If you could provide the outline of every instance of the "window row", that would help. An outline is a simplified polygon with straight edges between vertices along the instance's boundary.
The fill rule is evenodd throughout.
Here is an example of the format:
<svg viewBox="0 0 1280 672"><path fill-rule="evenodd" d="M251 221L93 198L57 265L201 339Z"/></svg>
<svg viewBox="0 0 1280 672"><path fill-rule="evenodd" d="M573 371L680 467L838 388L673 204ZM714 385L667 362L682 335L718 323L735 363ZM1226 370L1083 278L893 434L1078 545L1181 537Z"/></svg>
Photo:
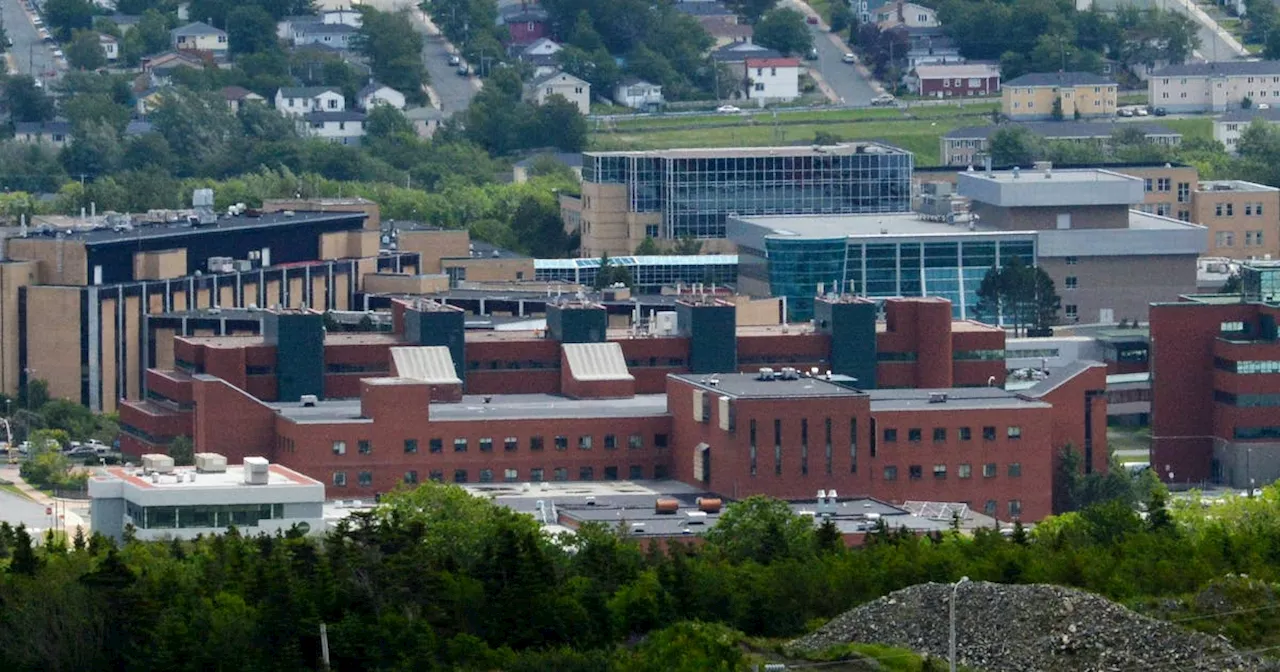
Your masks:
<svg viewBox="0 0 1280 672"><path fill-rule="evenodd" d="M284 519L284 504L193 505L189 506L158 506L144 507L132 502L126 502L126 512L135 528L142 529L220 529L232 526L243 527L256 527L260 520Z"/></svg>
<svg viewBox="0 0 1280 672"><path fill-rule="evenodd" d="M547 470L541 467L528 468L523 478L520 470L515 468L494 469L484 468L475 471L477 483L491 483L500 481L509 483L526 481L539 482L548 480L562 482L570 480L570 467L555 467L550 470L551 479L547 478ZM598 479L594 466L582 466L577 469L577 481L593 481ZM461 484L470 483L472 472L467 469L453 469L451 477L451 482ZM604 466L600 472L600 479L607 481L619 480L621 471L618 466ZM629 465L626 476L627 480L641 480L646 478L644 465ZM373 471L365 470L357 473L357 486L366 488L373 487ZM423 474L416 470L407 470L402 479L405 484L414 485L423 482ZM446 471L441 469L433 469L425 472L425 480L436 482L446 482ZM332 475L332 482L335 487L346 487L350 483L346 471L335 471ZM665 479L670 477L667 465L655 465L652 472L652 479Z"/></svg>
<svg viewBox="0 0 1280 672"><path fill-rule="evenodd" d="M899 430L895 428L888 428L883 430L882 438L884 443L896 443L899 439ZM944 442L948 440L949 432L947 428L932 428L931 434L933 442ZM983 426L982 431L982 439L986 441L995 441L997 437L997 426ZM907 442L921 442L923 438L923 430L919 428L908 428L907 433ZM1021 439L1022 431L1020 426L1006 426L1005 437L1010 440ZM972 427L961 427L956 430L956 437L961 441L972 441Z"/></svg>
<svg viewBox="0 0 1280 672"><path fill-rule="evenodd" d="M596 445L595 436L590 434L572 437L572 443L580 450L591 450ZM632 434L625 437L627 448L633 450L643 449L645 445L645 436L640 434ZM603 448L607 450L614 450L621 447L620 436L615 434L606 434L601 437ZM546 442L543 436L536 435L527 437L527 449L535 452L545 450ZM469 452L470 439L463 437L452 438L452 449L454 453ZM509 436L502 439L503 452L515 452L519 449L521 441L519 437ZM552 436L552 444L556 450L563 451L568 450L571 442L571 437L567 435ZM420 439L412 438L403 440L403 453L408 454L416 454L420 452ZM444 438L430 438L427 443L427 448L430 453L443 453L446 443ZM493 437L481 437L475 441L480 452L493 452L495 444ZM370 440L358 440L357 445L358 454L366 455L373 453L373 446ZM668 434L653 434L652 445L657 448L668 448ZM334 455L346 455L348 442L339 440L332 443L332 451Z"/></svg>
<svg viewBox="0 0 1280 672"><path fill-rule="evenodd" d="M1271 374L1280 373L1280 361L1272 360L1247 360L1235 361L1222 358L1215 358L1215 365L1217 369L1239 374Z"/></svg>
<svg viewBox="0 0 1280 672"><path fill-rule="evenodd" d="M955 476L960 479L972 479L972 466L969 462L956 465ZM923 465L909 465L907 469L907 478L912 481L922 480L924 476ZM997 463L984 463L981 467L982 478L994 478L998 476L999 469ZM948 464L934 464L932 470L932 477L937 480L945 480L948 475ZM883 467L882 477L886 481L896 481L899 477L899 468L893 465ZM1022 477L1021 463L1014 462L1006 465L1006 476L1012 478Z"/></svg>

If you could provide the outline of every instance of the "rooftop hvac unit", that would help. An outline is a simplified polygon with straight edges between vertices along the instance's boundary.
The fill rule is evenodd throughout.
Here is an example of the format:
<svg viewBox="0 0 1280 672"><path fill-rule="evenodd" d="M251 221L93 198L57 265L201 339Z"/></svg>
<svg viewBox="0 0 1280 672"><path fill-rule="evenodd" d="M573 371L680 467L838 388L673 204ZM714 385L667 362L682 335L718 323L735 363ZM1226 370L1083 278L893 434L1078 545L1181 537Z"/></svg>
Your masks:
<svg viewBox="0 0 1280 672"><path fill-rule="evenodd" d="M758 380L774 380L774 370L770 367L761 367L759 370Z"/></svg>
<svg viewBox="0 0 1280 672"><path fill-rule="evenodd" d="M928 403L945 403L947 400L947 394L940 392L929 392Z"/></svg>
<svg viewBox="0 0 1280 672"><path fill-rule="evenodd" d="M687 521L686 524L691 525L705 525L707 521L707 513L703 511L690 511L686 513L687 517Z"/></svg>
<svg viewBox="0 0 1280 672"><path fill-rule="evenodd" d="M225 473L227 470L227 460L225 456L215 453L203 452L194 454L196 470L202 473Z"/></svg>
<svg viewBox="0 0 1280 672"><path fill-rule="evenodd" d="M209 257L207 261L207 268L210 273L215 273L226 272L231 266L234 260L230 257L217 256L213 257Z"/></svg>
<svg viewBox="0 0 1280 672"><path fill-rule="evenodd" d="M677 313L673 311L661 311L654 314L654 333L659 336L672 336L676 335L678 326L677 317Z"/></svg>
<svg viewBox="0 0 1280 672"><path fill-rule="evenodd" d="M250 485L264 485L268 483L269 477L269 463L267 459L262 457L245 457L243 463L244 483Z"/></svg>
<svg viewBox="0 0 1280 672"><path fill-rule="evenodd" d="M163 454L154 453L142 455L142 464L144 472L168 474L174 472L175 464L173 458L168 455Z"/></svg>

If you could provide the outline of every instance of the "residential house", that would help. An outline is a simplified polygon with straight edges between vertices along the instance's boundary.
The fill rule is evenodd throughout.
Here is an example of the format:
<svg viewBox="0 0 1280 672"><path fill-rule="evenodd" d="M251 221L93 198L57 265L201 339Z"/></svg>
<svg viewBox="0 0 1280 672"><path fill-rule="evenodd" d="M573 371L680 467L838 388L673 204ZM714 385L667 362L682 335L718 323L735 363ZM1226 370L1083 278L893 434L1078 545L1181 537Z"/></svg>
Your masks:
<svg viewBox="0 0 1280 672"><path fill-rule="evenodd" d="M1213 138L1221 143L1232 153L1238 152L1239 139L1244 131L1253 121L1258 120L1274 125L1280 124L1280 107L1269 107L1262 109L1255 106L1248 109L1238 109L1229 111L1215 118L1213 122Z"/></svg>
<svg viewBox="0 0 1280 672"><path fill-rule="evenodd" d="M14 139L20 143L43 144L49 144L60 148L66 145L71 141L72 129L71 124L64 120L57 120L46 122L15 122L15 130Z"/></svg>
<svg viewBox="0 0 1280 672"><path fill-rule="evenodd" d="M750 42L754 35L753 26L746 24L738 23L735 16L732 20L716 17L699 17L698 22L703 28L715 41L715 47L730 45L737 42Z"/></svg>
<svg viewBox="0 0 1280 672"><path fill-rule="evenodd" d="M934 9L902 0L897 0L881 7L876 13L875 22L881 30L887 30L899 26L910 28L917 28L936 27L941 25L937 17L937 13Z"/></svg>
<svg viewBox="0 0 1280 672"><path fill-rule="evenodd" d="M297 27L316 24L345 25L358 29L362 24L360 12L347 8L337 8L323 11L317 14L288 16L277 22L277 35L279 39L294 43L295 31Z"/></svg>
<svg viewBox="0 0 1280 672"><path fill-rule="evenodd" d="M106 59L109 63L117 61L119 57L119 44L117 39L109 35L103 34L99 34L99 39L101 48Z"/></svg>
<svg viewBox="0 0 1280 672"><path fill-rule="evenodd" d="M1173 113L1213 111L1221 112L1240 107L1246 97L1253 103L1280 104L1280 61L1226 61L1209 63L1190 63L1166 66L1153 71L1148 79L1150 105L1164 108Z"/></svg>
<svg viewBox="0 0 1280 672"><path fill-rule="evenodd" d="M737 21L737 14L724 3L717 0L677 0L673 6L676 10L699 19L704 18L712 18Z"/></svg>
<svg viewBox="0 0 1280 672"><path fill-rule="evenodd" d="M187 51L169 51L153 56L142 58L141 65L143 74L139 88L134 90L162 87L170 84L170 75L175 68L185 67L201 69L207 66L207 61L201 56L195 52Z"/></svg>
<svg viewBox="0 0 1280 672"><path fill-rule="evenodd" d="M786 54L746 41L738 41L713 50L710 55L713 61L730 73L727 81L722 77L716 86L722 93L736 97L750 97L747 89L751 87L747 66L747 59L761 60L786 58Z"/></svg>
<svg viewBox="0 0 1280 672"><path fill-rule="evenodd" d="M130 15L115 13L103 18L110 21L117 26L122 36L126 35L129 31L135 28L141 19L141 15Z"/></svg>
<svg viewBox="0 0 1280 672"><path fill-rule="evenodd" d="M291 41L293 46L320 45L343 51L349 51L354 47L353 40L358 33L358 29L349 25L338 23L308 23L298 25L293 28Z"/></svg>
<svg viewBox="0 0 1280 672"><path fill-rule="evenodd" d="M518 162L513 165L513 182L519 184L527 182L530 176L529 171L538 161L549 160L568 168L574 173L580 182L582 178L583 158L581 152L573 152L569 153L548 151L536 153Z"/></svg>
<svg viewBox="0 0 1280 672"><path fill-rule="evenodd" d="M908 87L912 92L925 97L943 98L952 97L992 96L1000 92L1000 65L985 63L954 64L919 65L908 77Z"/></svg>
<svg viewBox="0 0 1280 672"><path fill-rule="evenodd" d="M366 118L364 114L356 111L339 110L341 111L324 111L310 112L302 115L300 127L305 134L312 137L328 140L337 144L350 145L359 145L365 131L364 126Z"/></svg>
<svg viewBox="0 0 1280 672"><path fill-rule="evenodd" d="M539 38L538 40L520 50L517 55L518 60L533 66L533 78L539 78L555 72L558 68L558 60L556 54L563 50L562 46L549 38Z"/></svg>
<svg viewBox="0 0 1280 672"><path fill-rule="evenodd" d="M632 77L628 77L621 80L615 87L613 94L613 99L616 104L635 109L648 111L662 108L665 104L661 85L654 84L644 80Z"/></svg>
<svg viewBox="0 0 1280 672"><path fill-rule="evenodd" d="M233 113L238 113L246 104L253 103L265 103L266 99L262 96L242 87L236 86L227 86L220 91Z"/></svg>
<svg viewBox="0 0 1280 672"><path fill-rule="evenodd" d="M545 103L552 95L559 95L575 105L582 114L586 115L590 113L590 83L567 73L558 71L540 78L535 79L525 86L525 98L540 105Z"/></svg>
<svg viewBox="0 0 1280 672"><path fill-rule="evenodd" d="M850 5L857 19L858 24L863 24L872 23L878 12L885 6L890 4L890 0L852 0Z"/></svg>
<svg viewBox="0 0 1280 672"><path fill-rule="evenodd" d="M447 118L446 113L439 109L429 106L425 106L405 110L405 117L412 125L418 137L430 139Z"/></svg>
<svg viewBox="0 0 1280 672"><path fill-rule="evenodd" d="M360 109L367 112L377 105L383 104L391 106L398 110L404 110L406 103L406 97L397 90L375 81L371 82L361 89L357 95L357 104Z"/></svg>
<svg viewBox="0 0 1280 672"><path fill-rule="evenodd" d="M1074 142L1108 145L1117 129L1139 129L1149 142L1167 146L1175 146L1181 143L1183 135L1161 124L1136 122L1122 124L1073 121L1047 121L1043 122L1024 122L953 129L944 134L940 140L940 156L943 165L956 166L974 165L989 153L991 136L1002 129L1020 127L1047 141Z"/></svg>
<svg viewBox="0 0 1280 672"><path fill-rule="evenodd" d="M277 91L274 102L275 108L283 114L290 116L299 116L314 112L340 112L346 110L345 99L340 90L334 87L282 87Z"/></svg>
<svg viewBox="0 0 1280 672"><path fill-rule="evenodd" d="M746 76L750 83L747 97L759 101L761 105L770 102L782 102L794 100L799 97L799 81L801 64L798 58L774 58L760 59L750 58L745 61Z"/></svg>
<svg viewBox="0 0 1280 672"><path fill-rule="evenodd" d="M160 106L162 102L164 93L168 87L151 87L139 93L135 96L135 109L137 114L144 117L148 115Z"/></svg>
<svg viewBox="0 0 1280 672"><path fill-rule="evenodd" d="M527 0L521 0L520 4L514 4L499 8L498 24L506 28L507 36L506 43L510 45L527 45L549 35L548 13L535 3L531 3Z"/></svg>
<svg viewBox="0 0 1280 672"><path fill-rule="evenodd" d="M200 51L208 52L217 56L226 56L228 48L228 42L226 32L202 22L198 21L170 30L171 46L177 50Z"/></svg>
<svg viewBox="0 0 1280 672"><path fill-rule="evenodd" d="M1002 89L1002 113L1011 120L1048 120L1058 116L1062 119L1105 117L1115 116L1117 106L1118 85L1115 80L1088 72L1057 72L1053 73L1028 73L1005 82Z"/></svg>
<svg viewBox="0 0 1280 672"><path fill-rule="evenodd" d="M906 58L909 71L921 65L932 65L964 63L966 59L962 56L953 40L945 35L941 27L921 28L908 28L900 27L893 30L904 31L908 46Z"/></svg>

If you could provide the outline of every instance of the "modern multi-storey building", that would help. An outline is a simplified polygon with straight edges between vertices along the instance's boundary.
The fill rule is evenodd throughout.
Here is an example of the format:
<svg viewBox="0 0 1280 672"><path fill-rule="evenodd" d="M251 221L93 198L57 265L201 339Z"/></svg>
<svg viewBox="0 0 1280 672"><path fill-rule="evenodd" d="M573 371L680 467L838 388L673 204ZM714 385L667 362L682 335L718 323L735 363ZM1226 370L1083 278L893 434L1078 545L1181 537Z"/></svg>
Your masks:
<svg viewBox="0 0 1280 672"><path fill-rule="evenodd" d="M1196 257L1206 248L1204 227L1130 209L1145 199L1145 180L1105 170L1055 170L1046 165L1035 171L962 172L958 174L958 193L971 201L968 217L948 215L737 217L730 219L730 237L739 247L739 292L787 297L794 317L805 317L811 299L830 289L878 299L893 296L941 296L949 299L957 316L997 321L998 316L975 315L976 293L987 270L1016 256L1046 270L1062 298L1062 321L1115 323L1119 319L1144 321L1149 301L1172 299L1196 288Z"/></svg>
<svg viewBox="0 0 1280 672"><path fill-rule="evenodd" d="M1154 71L1148 79L1150 105L1166 108L1170 112L1222 112L1241 107L1245 98L1255 104L1268 104L1280 101L1280 61L1222 61L1218 62L1172 64Z"/></svg>
<svg viewBox="0 0 1280 672"><path fill-rule="evenodd" d="M628 255L646 238L673 240L688 237L707 239L704 252L731 251L723 242L728 215L882 213L909 211L913 156L908 152L877 143L861 142L828 146L802 146L584 153L582 197L560 199L565 222L581 234L581 256Z"/></svg>
<svg viewBox="0 0 1280 672"><path fill-rule="evenodd" d="M1193 209L1190 220L1207 227L1209 234L1207 255L1239 259L1268 259L1280 254L1280 188L1238 180L1199 182L1192 196Z"/></svg>
<svg viewBox="0 0 1280 672"><path fill-rule="evenodd" d="M676 314L688 338L609 339L602 308L571 304L552 311L547 324L553 338L496 340L486 348L502 358L500 369L476 361L484 344L464 336L460 311L401 303L395 315L406 337L397 343L330 342L306 314L280 314L274 349L251 343L236 348L229 339L178 339L186 371L152 372L154 399L125 407L126 452L152 451L149 443L166 424L186 424L199 451L216 451L232 459L258 453L328 484L331 494L364 496L428 480L479 483L675 478L725 496L807 497L819 487L889 499L961 501L1001 518L1038 519L1050 513L1056 455L1069 444L1086 456L1086 470L1106 469L1104 365L1079 363L1018 394L983 385L956 389L957 375L972 376L1004 361L965 360L953 350L969 334L951 330L950 307L942 300L890 301L884 327L877 325L872 301L823 299L813 333L734 334L732 309L717 302L680 304ZM333 375L345 375L353 398L329 399ZM993 350L1004 340L1001 330L973 326ZM362 358L360 371L328 369L338 359ZM825 347L824 363L814 372L807 352ZM788 361L796 365L774 368L753 363ZM884 389L891 380L918 389Z"/></svg>
<svg viewBox="0 0 1280 672"><path fill-rule="evenodd" d="M1179 483L1217 482L1239 487L1270 483L1280 478L1280 344L1276 327L1280 314L1280 263L1257 262L1241 266L1243 295L1187 295L1180 300L1151 306L1152 432L1152 465L1163 479Z"/></svg>
<svg viewBox="0 0 1280 672"><path fill-rule="evenodd" d="M1002 112L1007 118L1015 120L1045 120L1054 118L1065 119L1113 116L1116 112L1118 84L1113 79L1086 72L1056 72L1052 73L1028 73L1005 82L1002 88Z"/></svg>
<svg viewBox="0 0 1280 672"><path fill-rule="evenodd" d="M1035 136L1049 142L1065 142L1087 144L1103 148L1109 147L1117 131L1131 129L1139 130L1148 142L1166 146L1175 146L1181 144L1182 134L1158 123L1132 122L1121 125L1097 122L1067 121L1032 121L952 129L940 137L940 157L943 165L956 166L980 165L985 157L990 155L991 138L1001 130L1021 128Z"/></svg>

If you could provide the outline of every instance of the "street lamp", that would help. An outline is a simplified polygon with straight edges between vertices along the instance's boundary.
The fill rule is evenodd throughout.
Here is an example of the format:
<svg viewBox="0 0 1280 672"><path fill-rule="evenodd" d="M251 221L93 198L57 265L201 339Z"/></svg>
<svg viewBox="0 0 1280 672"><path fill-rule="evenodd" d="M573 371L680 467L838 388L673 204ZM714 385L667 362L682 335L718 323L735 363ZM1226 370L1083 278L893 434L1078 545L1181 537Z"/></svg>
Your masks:
<svg viewBox="0 0 1280 672"><path fill-rule="evenodd" d="M956 600L958 588L970 580L967 576L963 576L956 582L952 586L951 596L949 608L950 612L949 617L949 664L950 672L956 672Z"/></svg>

